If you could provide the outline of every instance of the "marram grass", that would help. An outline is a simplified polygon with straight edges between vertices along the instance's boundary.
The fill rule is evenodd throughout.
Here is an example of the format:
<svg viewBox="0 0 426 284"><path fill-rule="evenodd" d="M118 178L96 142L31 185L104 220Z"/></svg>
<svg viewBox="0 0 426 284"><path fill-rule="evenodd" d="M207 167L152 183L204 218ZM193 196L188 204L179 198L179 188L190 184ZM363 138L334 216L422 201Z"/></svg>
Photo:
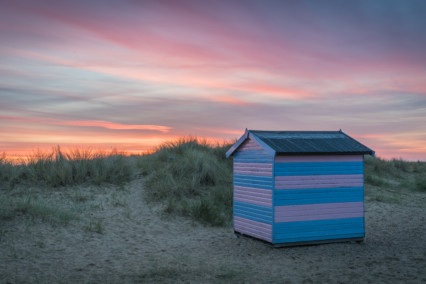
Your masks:
<svg viewBox="0 0 426 284"><path fill-rule="evenodd" d="M22 214L57 224L66 224L76 216L60 204L56 206L30 195L15 197L15 188L37 187L41 190L50 190L47 188L69 189L81 185L90 185L115 184L120 186L143 175L145 180L145 193L149 201L163 203L165 213L183 215L205 224L217 226L230 225L232 220L232 158L226 160L225 155L231 144L213 145L199 139L189 137L173 141L159 146L152 154L140 156L127 156L116 151L104 153L87 150L75 149L65 153L58 146L49 153L36 152L22 164L11 163L4 154L0 156L0 219L5 220L13 217L17 214ZM399 203L402 196L411 192L426 192L426 162L409 162L395 159L388 161L366 155L365 162L365 192L367 199L389 203ZM76 191L71 195L74 203L80 203L92 198L87 192ZM87 227L91 231L102 231L100 225L94 223ZM113 206L125 206L121 199L116 199Z"/></svg>
<svg viewBox="0 0 426 284"><path fill-rule="evenodd" d="M230 148L230 144L212 146L203 141L189 137L161 145L154 154L145 156L140 166L146 177L145 186L149 200L165 202L165 212L189 216L203 223L217 226L230 224L232 215L232 159L225 159L225 153Z"/></svg>

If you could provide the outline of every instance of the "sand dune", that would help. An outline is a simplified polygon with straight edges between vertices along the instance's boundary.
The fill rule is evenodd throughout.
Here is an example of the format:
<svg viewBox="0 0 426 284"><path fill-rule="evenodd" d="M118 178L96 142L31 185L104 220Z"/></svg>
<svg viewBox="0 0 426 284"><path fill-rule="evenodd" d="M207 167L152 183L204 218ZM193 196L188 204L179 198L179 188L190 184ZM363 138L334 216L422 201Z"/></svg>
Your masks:
<svg viewBox="0 0 426 284"><path fill-rule="evenodd" d="M177 282L190 283L410 283L426 283L426 195L419 193L414 193L399 204L380 203L366 200L366 243L342 243L286 248L272 248L259 241L247 238L235 238L231 228L215 228L203 226L181 217L170 217L163 214L160 206L147 204L144 199L143 180L136 180L124 188L114 187L93 187L55 190L54 196L61 202L69 202L69 191L78 190L88 196L72 206L80 206L80 217L66 226L56 225L22 216L9 220L0 220L0 283L173 283Z"/></svg>

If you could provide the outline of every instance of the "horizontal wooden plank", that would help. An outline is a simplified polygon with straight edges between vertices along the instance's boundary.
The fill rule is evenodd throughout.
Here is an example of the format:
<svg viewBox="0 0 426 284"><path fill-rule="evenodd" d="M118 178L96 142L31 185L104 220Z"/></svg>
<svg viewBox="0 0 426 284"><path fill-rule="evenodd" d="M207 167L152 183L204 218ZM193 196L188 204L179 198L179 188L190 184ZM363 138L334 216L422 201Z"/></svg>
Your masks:
<svg viewBox="0 0 426 284"><path fill-rule="evenodd" d="M356 234L358 237L358 234L364 234L364 229L360 227L357 228L339 229L328 231L323 230L292 233L276 234L277 233L273 233L274 239L300 239L308 237L315 239L326 237L329 238L334 238L342 235L345 237Z"/></svg>
<svg viewBox="0 0 426 284"><path fill-rule="evenodd" d="M274 200L274 206L293 205L311 204L324 203L328 203L349 202L360 202L364 200L363 194L358 196L344 196L334 197L312 198L308 198L310 197L296 199L280 200Z"/></svg>
<svg viewBox="0 0 426 284"><path fill-rule="evenodd" d="M234 185L238 186L247 187L257 188L266 189L272 190L274 186L266 184L259 184L255 183L247 182L234 181Z"/></svg>
<svg viewBox="0 0 426 284"><path fill-rule="evenodd" d="M256 198L244 196L236 194L234 194L234 200L237 201L242 202L259 205L264 206L272 206L272 200L270 199Z"/></svg>
<svg viewBox="0 0 426 284"><path fill-rule="evenodd" d="M362 174L364 170L360 169L355 169L353 170L319 170L299 171L295 171L297 170L291 171L274 171L275 176L295 176L314 175L322 175L326 176L333 175L347 175Z"/></svg>
<svg viewBox="0 0 426 284"><path fill-rule="evenodd" d="M295 176L318 175L334 175L363 174L364 170L362 162L328 162L326 163L276 163L274 167L274 174L277 176Z"/></svg>
<svg viewBox="0 0 426 284"><path fill-rule="evenodd" d="M363 196L363 187L354 187L352 188L329 188L307 189L280 190L274 191L274 200L290 199L313 198L333 197L346 196Z"/></svg>
<svg viewBox="0 0 426 284"><path fill-rule="evenodd" d="M358 212L338 212L335 210L336 212L332 213L328 212L321 214L321 213L309 215L299 216L284 217L282 216L276 216L275 221L276 222L289 222L300 221L321 220L327 220L345 218L351 218L364 217L363 212L359 212L360 211L356 210ZM353 211L355 210L350 210Z"/></svg>
<svg viewBox="0 0 426 284"><path fill-rule="evenodd" d="M264 156L260 157L251 157L235 158L234 160L238 162L245 163L268 163L268 164L272 163L272 158Z"/></svg>
<svg viewBox="0 0 426 284"><path fill-rule="evenodd" d="M313 162L293 163L275 163L275 168L312 168L331 167L361 167L363 166L363 162L356 162L350 161L352 162Z"/></svg>
<svg viewBox="0 0 426 284"><path fill-rule="evenodd" d="M264 156L273 158L268 153L262 150L263 151L239 151L234 154L234 157L240 158L245 157L254 156L252 157Z"/></svg>
<svg viewBox="0 0 426 284"><path fill-rule="evenodd" d="M297 189L312 188L316 188L343 187L359 187L363 186L363 182L355 182L351 183L349 182L345 182L337 183L339 182L335 182L333 183L318 183L312 184L314 183L298 184L294 184L294 185L283 183L276 183L276 189L280 190L281 189Z"/></svg>
<svg viewBox="0 0 426 284"><path fill-rule="evenodd" d="M293 243L297 244L302 244L308 242L311 244L318 243L323 243L325 242L321 242L325 239L326 243L333 242L332 240L336 240L337 242L339 239L346 240L344 241L354 239L361 240L365 237L365 233L352 233L350 234L342 234L334 235L316 236L302 237L290 238L274 238L273 240L273 244L287 243L288 244Z"/></svg>
<svg viewBox="0 0 426 284"><path fill-rule="evenodd" d="M235 162L234 160L234 167L261 167L265 168L272 169L272 164L258 163L243 163Z"/></svg>
<svg viewBox="0 0 426 284"><path fill-rule="evenodd" d="M272 226L271 224L255 221L248 219L242 218L238 216L234 216L234 222L237 221L244 223L247 225L261 229L265 231L269 231L272 232Z"/></svg>
<svg viewBox="0 0 426 284"><path fill-rule="evenodd" d="M248 138L240 145L240 147L236 150L240 151L255 150L263 150L263 148L254 141L252 139Z"/></svg>
<svg viewBox="0 0 426 284"><path fill-rule="evenodd" d="M234 216L238 216L244 218L256 221L263 222L270 224L272 224L272 207L269 207L252 204L247 203L234 200L233 206L234 212Z"/></svg>
<svg viewBox="0 0 426 284"><path fill-rule="evenodd" d="M262 239L269 241L272 241L272 225L270 224L255 221L239 217L240 216L234 216L234 231L236 231L244 234Z"/></svg>
<svg viewBox="0 0 426 284"><path fill-rule="evenodd" d="M254 180L263 181L272 182L272 177L257 176L251 175L244 175L234 174L233 177L235 179L241 179Z"/></svg>
<svg viewBox="0 0 426 284"><path fill-rule="evenodd" d="M326 203L318 204L278 206L274 206L274 222L290 222L301 221L322 220L333 219L352 218L363 217L364 213L363 202L348 202L344 203Z"/></svg>
<svg viewBox="0 0 426 284"><path fill-rule="evenodd" d="M267 191L271 192L270 193L256 192L252 192L240 190L234 190L234 195L238 195L250 197L257 197L271 200L272 198L272 191L268 190L264 190Z"/></svg>
<svg viewBox="0 0 426 284"><path fill-rule="evenodd" d="M246 187L240 186L235 185L234 187L234 191L244 191L256 193L262 193L269 196L270 195L272 194L272 190L268 189L262 189L250 187Z"/></svg>
<svg viewBox="0 0 426 284"><path fill-rule="evenodd" d="M358 174L354 175L340 175L320 176L316 175L304 176L285 176L275 177L276 181L290 181L309 180L329 180L344 179L348 179L363 180L363 175L361 174Z"/></svg>
<svg viewBox="0 0 426 284"><path fill-rule="evenodd" d="M341 228L364 227L364 218L347 218L345 219L339 219L321 220L307 221L291 222L273 223L273 229L275 233L298 232L310 231L325 230L333 230Z"/></svg>
<svg viewBox="0 0 426 284"><path fill-rule="evenodd" d="M233 180L234 182L234 186L239 186L257 188L261 188L272 189L273 187L273 178L271 177L264 176L260 176L244 175L234 174Z"/></svg>
<svg viewBox="0 0 426 284"><path fill-rule="evenodd" d="M261 231L257 231L250 228L246 228L246 227L242 225L238 225L234 227L234 232L253 237L270 242L272 242L272 234L270 235Z"/></svg>
<svg viewBox="0 0 426 284"><path fill-rule="evenodd" d="M319 210L330 209L336 209L341 210L339 209L355 208L363 211L363 202L342 202L340 203L326 203L316 204L300 205L278 206L274 208L276 215L288 216L301 215L309 214L310 210L315 212Z"/></svg>
<svg viewBox="0 0 426 284"><path fill-rule="evenodd" d="M363 161L363 155L324 155L318 156L310 155L308 156L276 156L275 158L275 162L280 163L305 162L337 162L358 161Z"/></svg>
<svg viewBox="0 0 426 284"><path fill-rule="evenodd" d="M234 169L234 174L248 175L263 176L272 177L272 171L266 172L268 171L261 172L263 171L254 170L256 171L249 171Z"/></svg>
<svg viewBox="0 0 426 284"><path fill-rule="evenodd" d="M363 187L363 175L331 175L327 176L319 175L311 175L309 176L275 176L275 189L305 189L322 188L351 187Z"/></svg>

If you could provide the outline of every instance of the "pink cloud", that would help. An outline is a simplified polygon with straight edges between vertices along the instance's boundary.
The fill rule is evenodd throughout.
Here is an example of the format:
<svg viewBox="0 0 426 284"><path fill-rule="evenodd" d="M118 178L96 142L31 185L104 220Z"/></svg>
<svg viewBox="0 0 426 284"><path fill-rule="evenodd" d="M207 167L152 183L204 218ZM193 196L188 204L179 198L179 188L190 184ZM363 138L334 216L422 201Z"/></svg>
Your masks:
<svg viewBox="0 0 426 284"><path fill-rule="evenodd" d="M105 121L69 121L57 119L42 118L26 117L20 116L0 115L0 119L20 122L27 123L39 123L51 125L79 126L86 127L99 127L108 129L121 130L149 130L158 131L164 133L168 133L173 127L158 125L144 125L124 124L116 123Z"/></svg>

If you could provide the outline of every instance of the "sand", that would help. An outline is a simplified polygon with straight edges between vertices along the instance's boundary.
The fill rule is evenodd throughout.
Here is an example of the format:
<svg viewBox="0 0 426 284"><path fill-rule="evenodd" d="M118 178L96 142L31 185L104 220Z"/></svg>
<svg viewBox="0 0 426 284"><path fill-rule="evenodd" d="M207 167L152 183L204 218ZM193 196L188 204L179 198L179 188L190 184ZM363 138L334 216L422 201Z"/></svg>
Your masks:
<svg viewBox="0 0 426 284"><path fill-rule="evenodd" d="M214 228L201 225L182 217L164 215L160 205L147 204L144 198L143 180L139 179L123 187L86 187L67 190L83 192L87 198L69 206L79 206L80 218L65 226L30 219L26 216L0 221L0 283L426 283L426 194L412 193L399 204L382 203L371 200L366 200L366 242L362 244L352 243L340 243L284 248L273 248L259 241L244 237L236 238L231 228ZM70 196L66 189L59 189L51 194L62 202L68 202ZM100 228L95 227L97 223L101 224Z"/></svg>

